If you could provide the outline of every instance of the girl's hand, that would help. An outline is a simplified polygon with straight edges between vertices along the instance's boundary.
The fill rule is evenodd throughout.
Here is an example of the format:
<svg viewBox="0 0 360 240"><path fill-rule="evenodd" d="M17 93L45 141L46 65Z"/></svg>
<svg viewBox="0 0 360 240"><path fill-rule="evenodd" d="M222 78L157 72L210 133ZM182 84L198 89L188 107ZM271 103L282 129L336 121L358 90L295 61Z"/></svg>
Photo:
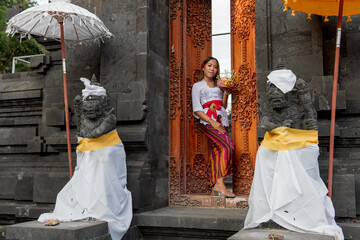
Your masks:
<svg viewBox="0 0 360 240"><path fill-rule="evenodd" d="M225 133L225 128L223 127L221 123L217 122L218 121L211 120L210 123L213 128L217 130L222 134Z"/></svg>

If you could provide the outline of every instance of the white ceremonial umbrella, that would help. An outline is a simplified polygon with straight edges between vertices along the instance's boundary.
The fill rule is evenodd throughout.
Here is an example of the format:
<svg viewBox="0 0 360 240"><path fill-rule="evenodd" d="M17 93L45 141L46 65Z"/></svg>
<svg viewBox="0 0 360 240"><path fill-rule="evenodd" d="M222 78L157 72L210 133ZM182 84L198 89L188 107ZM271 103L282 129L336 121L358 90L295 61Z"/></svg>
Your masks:
<svg viewBox="0 0 360 240"><path fill-rule="evenodd" d="M70 179L73 173L72 164L71 151L70 132L67 91L66 69L64 40L72 40L76 41L93 40L104 37L109 37L113 36L97 16L85 9L70 3L70 0L52 0L52 2L47 4L32 7L25 10L11 18L8 23L6 32L11 35L19 33L22 38L24 37L33 35L60 40L61 42L63 73L64 99L65 108L66 128L68 154L70 173Z"/></svg>

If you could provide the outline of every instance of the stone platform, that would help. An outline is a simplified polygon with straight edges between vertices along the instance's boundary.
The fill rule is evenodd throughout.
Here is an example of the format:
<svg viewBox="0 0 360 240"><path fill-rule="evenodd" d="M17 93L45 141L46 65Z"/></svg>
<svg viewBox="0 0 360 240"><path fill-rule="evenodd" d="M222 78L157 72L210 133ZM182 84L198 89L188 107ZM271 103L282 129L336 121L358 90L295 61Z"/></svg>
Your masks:
<svg viewBox="0 0 360 240"><path fill-rule="evenodd" d="M122 240L144 240L148 239L155 240L184 240L189 239L193 240L208 239L253 240L266 239L271 231L283 234L286 240L303 240L307 239L316 240L331 240L335 237L303 233L297 233L278 228L278 225L270 222L262 225L261 228L240 231L243 226L247 211L248 210L224 208L202 208L180 207L166 207L134 215L132 226ZM57 226L47 227L36 221L21 223L7 226L5 239L8 240L93 240L111 240L106 222L96 221L61 223ZM360 239L360 224L355 220L341 221L339 224L343 229L346 240L350 239L353 240Z"/></svg>
<svg viewBox="0 0 360 240"><path fill-rule="evenodd" d="M56 226L46 226L42 223L35 221L31 221L18 224L11 225L6 227L6 240L112 240L108 232L108 227L106 222L100 221L79 221L67 223L61 223Z"/></svg>
<svg viewBox="0 0 360 240"><path fill-rule="evenodd" d="M167 207L143 213L136 216L136 223L144 239L203 239L226 239L239 231L242 227L246 214L246 210L220 208L201 208L179 207Z"/></svg>
<svg viewBox="0 0 360 240"><path fill-rule="evenodd" d="M264 240L268 238L268 236L271 232L276 233L278 233L284 236L284 240L334 240L335 238L331 236L320 235L304 233L291 232L291 231L275 229L253 229L249 230L243 230L228 238L230 240Z"/></svg>
<svg viewBox="0 0 360 240"><path fill-rule="evenodd" d="M170 240L199 239L220 239L243 240L257 240L266 239L271 231L284 234L286 240L303 240L307 239L316 240L334 240L334 237L304 233L297 233L281 229L274 229L276 224L264 224L262 228L240 231L243 227L247 211L248 210L223 208L206 208L167 207L147 212L137 215L136 219L137 225L144 239ZM353 234L360 233L360 231L356 231L352 227ZM347 239L357 239L351 237Z"/></svg>

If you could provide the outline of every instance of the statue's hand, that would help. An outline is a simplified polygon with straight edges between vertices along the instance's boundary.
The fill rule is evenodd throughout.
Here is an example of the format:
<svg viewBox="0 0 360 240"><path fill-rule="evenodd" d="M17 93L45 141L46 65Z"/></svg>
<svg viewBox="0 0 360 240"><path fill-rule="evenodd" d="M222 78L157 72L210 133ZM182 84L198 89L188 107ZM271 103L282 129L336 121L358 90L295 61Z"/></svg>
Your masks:
<svg viewBox="0 0 360 240"><path fill-rule="evenodd" d="M310 119L304 119L303 122L303 128L306 130L318 130L317 120L312 118Z"/></svg>
<svg viewBox="0 0 360 240"><path fill-rule="evenodd" d="M282 125L286 127L289 127L290 128L293 122L293 121L289 119L285 119L287 120L284 120Z"/></svg>
<svg viewBox="0 0 360 240"><path fill-rule="evenodd" d="M297 80L295 86L298 91L302 91L307 89L307 85L306 81L300 78L298 79Z"/></svg>
<svg viewBox="0 0 360 240"><path fill-rule="evenodd" d="M79 131L79 136L81 137L85 137L88 131L88 129L84 129L84 128Z"/></svg>

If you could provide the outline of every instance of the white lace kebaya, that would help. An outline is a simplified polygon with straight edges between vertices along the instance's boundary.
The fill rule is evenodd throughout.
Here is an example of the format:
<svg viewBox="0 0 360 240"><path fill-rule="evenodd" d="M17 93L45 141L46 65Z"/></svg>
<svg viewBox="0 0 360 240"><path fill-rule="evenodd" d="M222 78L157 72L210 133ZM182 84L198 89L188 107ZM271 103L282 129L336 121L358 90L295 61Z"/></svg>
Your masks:
<svg viewBox="0 0 360 240"><path fill-rule="evenodd" d="M219 100L222 101L223 99L224 92L218 87L211 88L207 85L205 80L204 79L194 84L192 90L192 99L193 113L195 118L200 118L194 113L198 111L202 111L206 114L209 109L208 107L203 109L203 105L208 102L215 100ZM221 117L222 125L226 127L230 126L229 125L228 117L226 111L226 109L222 106L220 110L216 110L217 115ZM205 125L210 124L200 119L200 123L204 124ZM215 119L214 116L210 116L212 119L216 121L216 117Z"/></svg>

